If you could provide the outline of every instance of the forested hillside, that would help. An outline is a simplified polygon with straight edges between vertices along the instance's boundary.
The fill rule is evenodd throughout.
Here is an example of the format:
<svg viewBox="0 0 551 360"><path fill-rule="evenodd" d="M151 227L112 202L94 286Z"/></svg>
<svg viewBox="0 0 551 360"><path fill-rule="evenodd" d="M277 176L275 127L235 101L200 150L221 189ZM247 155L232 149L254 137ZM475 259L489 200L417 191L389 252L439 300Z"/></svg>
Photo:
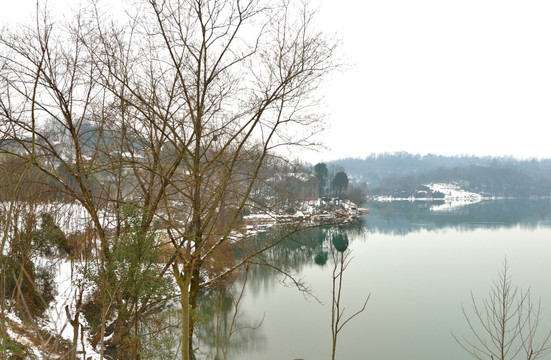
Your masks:
<svg viewBox="0 0 551 360"><path fill-rule="evenodd" d="M381 195L403 197L413 196L427 184L438 182L451 183L458 183L465 190L479 193L486 196L512 196L516 197L539 196L551 196L551 159L535 160L537 159L521 160L509 157L479 157L465 156L415 155L407 153L387 153L378 155L371 155L363 159L344 159L332 162L333 165L346 167L350 175L367 182L371 195Z"/></svg>

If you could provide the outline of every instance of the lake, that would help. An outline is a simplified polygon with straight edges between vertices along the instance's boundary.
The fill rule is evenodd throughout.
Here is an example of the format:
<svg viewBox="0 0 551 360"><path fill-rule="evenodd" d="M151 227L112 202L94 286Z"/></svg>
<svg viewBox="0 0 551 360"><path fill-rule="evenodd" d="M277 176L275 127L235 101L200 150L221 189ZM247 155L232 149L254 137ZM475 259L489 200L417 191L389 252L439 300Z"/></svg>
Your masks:
<svg viewBox="0 0 551 360"><path fill-rule="evenodd" d="M234 330L227 359L304 360L330 359L331 353L331 294L333 263L330 250L331 238L337 232L348 234L351 261L344 273L341 306L345 308L345 317L359 310L366 298L370 296L365 310L342 328L337 345L337 358L386 360L469 359L469 355L460 347L451 334L472 338L462 313L462 304L468 314L472 314L471 292L480 304L486 299L506 257L512 282L523 289L530 289L533 302L541 299L543 309L541 331L551 328L551 293L550 289L551 265L551 200L490 200L474 204L454 207L448 204L431 202L397 202L368 204L372 214L364 216L360 224L350 227L316 229L288 241L264 255L309 287L311 294L299 291L286 276L267 267L255 267L249 271L245 288L235 318L233 302L240 297L238 285L225 300L218 328L229 330L234 319ZM214 349L208 347L213 330L212 324L203 329L200 359L214 359ZM325 262L324 253L329 255Z"/></svg>

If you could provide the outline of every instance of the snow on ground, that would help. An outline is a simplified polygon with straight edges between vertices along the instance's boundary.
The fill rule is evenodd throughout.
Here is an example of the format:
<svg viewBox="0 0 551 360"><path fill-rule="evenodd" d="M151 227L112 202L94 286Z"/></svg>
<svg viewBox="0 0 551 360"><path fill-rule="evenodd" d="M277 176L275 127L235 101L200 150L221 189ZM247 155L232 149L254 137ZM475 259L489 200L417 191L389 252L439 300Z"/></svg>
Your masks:
<svg viewBox="0 0 551 360"><path fill-rule="evenodd" d="M432 206L431 209L433 211L446 211L455 208L471 204L477 203L483 200L482 195L475 193L466 191L461 189L459 185L444 183L435 183L427 185L432 191L443 193L445 195L444 200L444 204L436 205Z"/></svg>
<svg viewBox="0 0 551 360"><path fill-rule="evenodd" d="M13 206L13 210L14 215L11 220L19 228L24 228L26 220L24 216L15 216L15 214L24 214L33 212L39 220L41 214L47 213L53 216L55 222L65 234L73 233L90 227L92 223L91 217L84 207L78 203L64 203L60 202L50 203L42 203L31 206L29 204L18 202L11 204L7 202L0 203L0 208L5 213ZM103 227L107 229L114 228L114 215L107 210L101 210L98 215ZM4 224L0 224L0 230L4 230ZM12 236L11 229L9 229L8 236ZM5 255L8 251L7 247L3 250Z"/></svg>
<svg viewBox="0 0 551 360"><path fill-rule="evenodd" d="M68 260L56 260L56 262L48 265L55 268L55 282L57 286L57 295L45 313L43 319L39 321L39 326L44 329L59 335L72 343L73 329L67 318L64 306L68 305L70 310L71 315L74 315L76 301L75 296L76 287L74 285L78 282L77 272L71 274L71 262ZM40 349L29 337L28 331L21 331L25 326L21 320L12 312L8 312L6 315L7 320L13 324L14 328L13 330L9 325L7 329L8 336L26 347L32 352L37 359L45 358ZM100 360L100 355L92 347L87 340L89 336L85 330L84 345L87 360ZM88 327L82 313L80 317L81 326ZM79 337L78 351L82 351L83 347ZM36 261L42 262L49 261L43 258ZM14 330L16 328L20 328L20 330Z"/></svg>
<svg viewBox="0 0 551 360"><path fill-rule="evenodd" d="M54 282L57 287L57 294L54 300L44 314L44 319L41 323L42 328L52 332L72 343L73 330L64 307L68 306L70 315L74 317L79 284L84 284L78 270L79 262L72 263L69 259L58 259L38 258L37 262L44 266L50 267L56 275ZM308 220L321 213L326 213L323 209L329 205L320 199L300 204L294 214L279 214L275 213L263 214L252 214L243 218L248 223L241 231L232 231L230 239L236 241L269 229L279 223ZM79 204L59 204L41 204L33 209L37 214L46 212L54 215L55 221L65 233L70 233L87 227L90 223L90 218L85 209ZM100 355L92 347L88 340L87 324L82 313L79 318L81 325L85 328L84 345L87 360L100 360ZM24 345L28 346L38 359L42 358L39 348L33 344L31 340L8 328L10 337ZM349 201L341 201L333 204L341 212L350 217L358 213L357 206ZM113 221L112 215L106 213L100 214L102 223L107 224ZM21 326L21 322L14 314L7 314L10 321ZM79 337L78 349L79 353L84 349ZM16 205L27 206L21 204Z"/></svg>
<svg viewBox="0 0 551 360"><path fill-rule="evenodd" d="M64 306L68 305L71 316L74 316L75 310L77 285L81 280L77 270L78 262L74 267L74 272L71 271L71 260L60 260L53 266L56 266L56 275L55 282L57 285L57 295L50 307L46 312L45 318L49 320L45 326L51 331L60 335L65 339L71 341L73 340L73 329L67 318ZM84 344L87 359L96 360L100 360L100 355L92 347L87 340L89 335L85 329ZM87 324L82 313L79 318L81 324L86 330ZM78 351L82 351L82 345L79 340Z"/></svg>
<svg viewBox="0 0 551 360"><path fill-rule="evenodd" d="M447 183L433 183L425 185L432 191L444 194L444 198L431 198L433 197L425 198L412 197L406 198L396 198L389 196L382 196L376 197L376 200L382 202L387 202L400 200L415 201L444 201L444 204L435 205L431 207L431 211L446 211L450 209L471 204L477 203L483 200L483 196L479 194L471 192L461 189L460 185Z"/></svg>
<svg viewBox="0 0 551 360"><path fill-rule="evenodd" d="M69 308L71 316L74 316L76 300L75 296L79 279L79 275L76 269L78 265L74 267L74 273L71 272L71 261L66 259L61 260L57 259L54 263L44 257L36 260L43 265L46 263L52 268L56 275L54 281L57 288L57 295L45 312L43 318L38 321L38 325L42 328L55 334L59 335L64 339L72 343L73 337L73 329L68 320L65 310L66 304ZM39 347L31 341L26 333L19 330L15 331L9 327L7 329L9 337L22 344L32 351L36 358L40 359L44 358ZM92 347L87 340L88 338L88 333L85 329L84 346L87 360L100 360L100 355ZM23 327L25 326L19 318L13 313L8 312L6 315L7 319L16 327ZM86 329L88 324L81 313L79 320L82 326ZM78 351L83 351L83 346L79 337Z"/></svg>
<svg viewBox="0 0 551 360"><path fill-rule="evenodd" d="M15 332L10 328L8 327L6 330L9 337L14 340L31 350L37 360L42 358L42 356L39 350L34 346L33 345L32 341L26 337ZM8 317L16 317L15 315L7 313ZM8 352L8 356L10 356L9 351Z"/></svg>

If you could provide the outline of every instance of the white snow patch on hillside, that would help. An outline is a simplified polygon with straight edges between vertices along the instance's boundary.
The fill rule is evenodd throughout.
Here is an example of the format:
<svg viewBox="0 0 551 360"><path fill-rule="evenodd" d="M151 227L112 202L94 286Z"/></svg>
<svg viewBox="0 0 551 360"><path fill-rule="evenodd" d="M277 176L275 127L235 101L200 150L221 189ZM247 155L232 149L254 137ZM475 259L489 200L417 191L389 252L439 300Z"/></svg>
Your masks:
<svg viewBox="0 0 551 360"><path fill-rule="evenodd" d="M431 207L431 211L446 211L450 209L471 204L479 203L483 199L482 195L475 193L467 191L461 189L459 185L446 183L432 183L432 184L425 185L433 191L442 193L445 195L444 199L445 203L440 205L435 205Z"/></svg>

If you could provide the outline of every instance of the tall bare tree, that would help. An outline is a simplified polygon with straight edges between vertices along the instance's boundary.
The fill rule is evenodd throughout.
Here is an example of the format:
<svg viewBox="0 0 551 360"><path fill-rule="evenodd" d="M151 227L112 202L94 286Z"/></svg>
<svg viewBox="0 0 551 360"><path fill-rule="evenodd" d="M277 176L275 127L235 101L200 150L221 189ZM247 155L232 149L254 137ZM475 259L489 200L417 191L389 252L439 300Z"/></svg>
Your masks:
<svg viewBox="0 0 551 360"><path fill-rule="evenodd" d="M20 34L3 33L1 40L1 75L3 99L1 105L4 137L18 144L16 155L33 161L69 199L79 202L86 210L93 224L99 247L100 273L105 272L105 262L112 258L112 238L120 234L124 222L119 216L123 204L131 202L141 211L140 231L162 233L173 250L159 276L170 270L180 290L182 359L194 358L192 342L199 291L238 268L239 263L226 267L217 266L218 259L226 251L267 159L278 147L310 145L310 136L320 130L320 118L316 113L315 91L320 82L337 66L334 60L335 42L313 28L313 12L303 2L255 0L236 1L192 0L141 0L127 20L110 19L102 10L100 1L80 12L70 24L52 22L46 14ZM36 126L34 118L39 118L53 126Z"/></svg>
<svg viewBox="0 0 551 360"><path fill-rule="evenodd" d="M302 144L308 139L308 128L304 134L302 127L316 126L318 119L305 113L312 104L310 96L318 83L332 67L333 44L320 34L311 31L311 14L306 7L297 7L288 3L271 4L261 1L231 2L196 1L162 2L149 1L144 12L136 14L131 33L105 35L99 54L106 54L93 62L104 65L103 80L121 102L137 113L140 125L132 124L133 128L155 134L154 146L149 148L154 157L143 166L150 182L139 180L143 195L144 214L151 218L154 214L163 220L174 251L172 270L181 292L182 344L182 359L192 358L192 340L199 289L203 284L201 270L211 268L217 253L229 239L250 197L251 191L269 152L277 146L293 143ZM291 128L305 137L290 137L285 130ZM112 44L122 44L117 49Z"/></svg>

